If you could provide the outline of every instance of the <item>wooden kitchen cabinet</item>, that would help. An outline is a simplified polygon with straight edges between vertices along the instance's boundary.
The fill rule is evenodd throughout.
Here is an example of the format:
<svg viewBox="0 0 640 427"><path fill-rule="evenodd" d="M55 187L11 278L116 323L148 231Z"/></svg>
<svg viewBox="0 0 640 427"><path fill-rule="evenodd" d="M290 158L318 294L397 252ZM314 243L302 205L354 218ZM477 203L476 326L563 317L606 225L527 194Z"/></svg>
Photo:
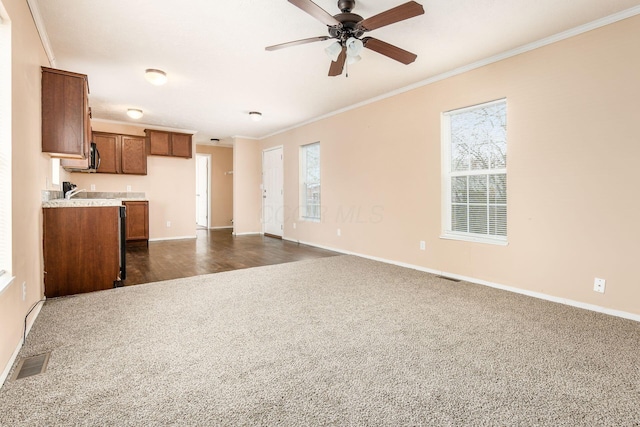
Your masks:
<svg viewBox="0 0 640 427"><path fill-rule="evenodd" d="M123 174L132 174L147 175L147 158L145 138L141 137L122 135L121 138L121 170Z"/></svg>
<svg viewBox="0 0 640 427"><path fill-rule="evenodd" d="M100 161L98 168L96 169L96 173L119 173L119 153L118 144L119 136L115 134L112 134L93 132L93 140L99 153Z"/></svg>
<svg viewBox="0 0 640 427"><path fill-rule="evenodd" d="M88 165L91 132L90 125L90 111L88 99L89 89L87 75L49 68L42 66L42 96L41 103L42 125L42 152L46 152L55 157L86 160Z"/></svg>
<svg viewBox="0 0 640 427"><path fill-rule="evenodd" d="M179 157L192 158L192 135L176 133L171 133L171 156Z"/></svg>
<svg viewBox="0 0 640 427"><path fill-rule="evenodd" d="M147 158L145 142L145 138L138 136L122 135L103 132L93 132L93 140L100 155L100 164L96 172L99 173L128 174L147 175Z"/></svg>
<svg viewBox="0 0 640 427"><path fill-rule="evenodd" d="M144 242L148 244L149 234L149 206L148 201L123 201L123 204L126 208L126 242Z"/></svg>
<svg viewBox="0 0 640 427"><path fill-rule="evenodd" d="M190 134L179 133L145 129L149 155L153 155L179 157L188 158L192 158L192 135Z"/></svg>
<svg viewBox="0 0 640 427"><path fill-rule="evenodd" d="M120 277L119 224L120 219L119 206L110 206L106 207L77 207L43 208L43 239L45 296L49 298L108 289L112 289Z"/></svg>
<svg viewBox="0 0 640 427"><path fill-rule="evenodd" d="M171 135L169 132L150 130L145 130L145 132L149 147L149 154L153 155L170 156L171 154Z"/></svg>

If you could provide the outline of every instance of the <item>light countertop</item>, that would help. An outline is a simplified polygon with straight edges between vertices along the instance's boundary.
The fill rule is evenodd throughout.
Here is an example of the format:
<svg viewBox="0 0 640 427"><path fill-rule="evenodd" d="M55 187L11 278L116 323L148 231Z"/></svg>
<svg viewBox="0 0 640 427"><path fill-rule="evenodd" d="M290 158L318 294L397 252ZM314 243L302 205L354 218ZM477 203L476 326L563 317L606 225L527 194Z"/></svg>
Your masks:
<svg viewBox="0 0 640 427"><path fill-rule="evenodd" d="M48 208L71 207L94 207L117 206L121 206L122 202L131 201L148 201L143 192L136 193L126 192L82 192L71 198L72 199L56 198L61 196L62 192L53 192L58 194L50 198L51 192L45 192L48 194L43 194L42 208Z"/></svg>
<svg viewBox="0 0 640 427"><path fill-rule="evenodd" d="M69 199L71 200L63 199L56 199L52 200L43 202L42 207L45 208L76 207L95 207L114 206L118 206L122 205L122 201L118 199Z"/></svg>

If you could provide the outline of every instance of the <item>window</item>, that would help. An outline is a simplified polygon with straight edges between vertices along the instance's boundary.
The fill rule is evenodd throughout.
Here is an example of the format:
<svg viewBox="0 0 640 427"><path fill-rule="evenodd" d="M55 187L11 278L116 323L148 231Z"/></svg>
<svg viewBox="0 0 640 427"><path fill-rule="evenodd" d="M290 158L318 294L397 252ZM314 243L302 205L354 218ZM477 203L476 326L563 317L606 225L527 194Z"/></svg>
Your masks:
<svg viewBox="0 0 640 427"><path fill-rule="evenodd" d="M51 184L59 186L60 184L60 159L58 158L52 158L51 161L52 180Z"/></svg>
<svg viewBox="0 0 640 427"><path fill-rule="evenodd" d="M301 146L301 215L302 219L320 221L321 196L320 163L320 143L314 143L312 144Z"/></svg>
<svg viewBox="0 0 640 427"><path fill-rule="evenodd" d="M11 197L11 104L11 26L2 3L0 3L0 292L11 283L12 254L11 213L12 208Z"/></svg>
<svg viewBox="0 0 640 427"><path fill-rule="evenodd" d="M443 238L506 244L507 236L507 178L506 99L444 113L442 118L443 146Z"/></svg>

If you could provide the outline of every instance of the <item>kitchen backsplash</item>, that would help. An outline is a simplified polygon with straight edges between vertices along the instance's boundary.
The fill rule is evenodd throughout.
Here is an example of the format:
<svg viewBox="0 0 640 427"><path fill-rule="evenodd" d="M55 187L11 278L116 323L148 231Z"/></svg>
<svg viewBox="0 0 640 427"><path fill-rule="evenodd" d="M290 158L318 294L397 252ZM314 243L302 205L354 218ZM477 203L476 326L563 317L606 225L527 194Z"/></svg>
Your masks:
<svg viewBox="0 0 640 427"><path fill-rule="evenodd" d="M144 192L79 192L72 197L75 199L145 199L146 196ZM62 191L44 190L42 192L42 202L64 198L64 195Z"/></svg>
<svg viewBox="0 0 640 427"><path fill-rule="evenodd" d="M59 199L63 198L64 196L62 191L48 190L42 190L41 197L41 201L44 202L52 200Z"/></svg>

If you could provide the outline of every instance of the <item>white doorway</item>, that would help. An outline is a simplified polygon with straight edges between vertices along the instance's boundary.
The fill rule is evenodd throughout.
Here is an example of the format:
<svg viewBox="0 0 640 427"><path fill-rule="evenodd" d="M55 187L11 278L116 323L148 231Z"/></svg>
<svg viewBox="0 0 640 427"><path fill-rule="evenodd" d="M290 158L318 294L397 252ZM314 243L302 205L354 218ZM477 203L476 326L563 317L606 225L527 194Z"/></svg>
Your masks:
<svg viewBox="0 0 640 427"><path fill-rule="evenodd" d="M275 148L263 151L262 167L263 189L263 233L269 235L279 237L283 236L284 211L283 204L284 199L283 194L283 147L277 147Z"/></svg>
<svg viewBox="0 0 640 427"><path fill-rule="evenodd" d="M196 222L197 226L209 228L210 193L211 171L211 154L196 154Z"/></svg>

